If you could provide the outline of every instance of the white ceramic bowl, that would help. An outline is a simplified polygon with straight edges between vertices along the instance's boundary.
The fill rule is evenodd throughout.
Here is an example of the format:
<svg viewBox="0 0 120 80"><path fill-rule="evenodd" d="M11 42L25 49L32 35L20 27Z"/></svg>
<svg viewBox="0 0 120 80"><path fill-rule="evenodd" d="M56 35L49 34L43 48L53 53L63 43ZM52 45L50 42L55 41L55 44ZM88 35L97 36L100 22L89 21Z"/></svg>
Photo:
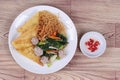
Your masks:
<svg viewBox="0 0 120 80"><path fill-rule="evenodd" d="M83 54L88 57L91 58L95 58L100 56L105 52L106 48L106 41L103 35L97 32L91 31L92 32L88 32L83 35L80 41L80 48ZM99 45L97 50L93 52L92 52L87 48L89 47L85 45L85 42L89 40L90 38L95 40L99 41L100 45Z"/></svg>

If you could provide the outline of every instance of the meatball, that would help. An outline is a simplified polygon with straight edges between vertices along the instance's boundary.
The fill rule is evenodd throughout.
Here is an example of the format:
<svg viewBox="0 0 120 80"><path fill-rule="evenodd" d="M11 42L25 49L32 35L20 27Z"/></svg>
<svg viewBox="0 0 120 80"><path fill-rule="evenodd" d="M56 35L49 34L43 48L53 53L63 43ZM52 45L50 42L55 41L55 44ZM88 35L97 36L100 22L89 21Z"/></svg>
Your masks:
<svg viewBox="0 0 120 80"><path fill-rule="evenodd" d="M36 56L40 56L43 55L43 51L40 47L36 46L34 49L34 54L35 52Z"/></svg>
<svg viewBox="0 0 120 80"><path fill-rule="evenodd" d="M37 37L33 37L31 40L31 41L33 45L37 45L39 41Z"/></svg>
<svg viewBox="0 0 120 80"><path fill-rule="evenodd" d="M45 64L49 62L49 58L45 56L42 56L41 61L44 65Z"/></svg>
<svg viewBox="0 0 120 80"><path fill-rule="evenodd" d="M60 58L64 58L66 54L65 54L63 50L60 50L58 53Z"/></svg>

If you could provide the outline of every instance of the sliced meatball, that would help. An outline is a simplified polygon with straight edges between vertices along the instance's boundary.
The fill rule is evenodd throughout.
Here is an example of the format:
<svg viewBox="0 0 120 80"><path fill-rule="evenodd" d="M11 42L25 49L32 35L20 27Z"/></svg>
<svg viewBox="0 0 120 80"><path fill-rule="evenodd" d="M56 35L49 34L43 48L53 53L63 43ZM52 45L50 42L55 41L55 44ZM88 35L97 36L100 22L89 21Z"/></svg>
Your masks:
<svg viewBox="0 0 120 80"><path fill-rule="evenodd" d="M45 56L42 56L41 61L44 65L45 64L49 62L49 58Z"/></svg>
<svg viewBox="0 0 120 80"><path fill-rule="evenodd" d="M33 37L31 40L31 41L33 45L37 45L39 41L37 37Z"/></svg>
<svg viewBox="0 0 120 80"><path fill-rule="evenodd" d="M34 49L34 54L35 52L36 56L40 56L43 55L43 51L40 47L36 46Z"/></svg>
<svg viewBox="0 0 120 80"><path fill-rule="evenodd" d="M66 55L63 50L60 50L58 53L60 58L64 58Z"/></svg>

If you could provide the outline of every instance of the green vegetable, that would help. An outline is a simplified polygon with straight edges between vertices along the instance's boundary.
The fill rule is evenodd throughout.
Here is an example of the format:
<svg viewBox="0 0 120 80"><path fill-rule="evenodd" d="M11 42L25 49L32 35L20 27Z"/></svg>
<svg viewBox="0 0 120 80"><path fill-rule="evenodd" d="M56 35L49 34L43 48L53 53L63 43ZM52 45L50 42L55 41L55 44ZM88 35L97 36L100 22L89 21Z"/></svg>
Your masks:
<svg viewBox="0 0 120 80"><path fill-rule="evenodd" d="M39 46L44 45L47 43L44 41L40 41L38 44Z"/></svg>
<svg viewBox="0 0 120 80"><path fill-rule="evenodd" d="M49 44L44 44L46 45L38 45L39 47L43 49L43 51L44 51L48 50L49 46Z"/></svg>
<svg viewBox="0 0 120 80"><path fill-rule="evenodd" d="M40 41L36 46L40 47L43 51L43 55L40 57L44 56L48 57L50 60L50 62L48 63L47 64L49 68L56 59L59 60L60 60L60 57L56 55L58 53L55 54L53 51L49 53L47 53L49 49L50 50L60 50L64 49L64 47L68 44L67 39L64 35L57 33L56 37L57 37L61 38L59 40L47 37L45 41Z"/></svg>
<svg viewBox="0 0 120 80"><path fill-rule="evenodd" d="M49 38L46 39L46 40L49 44L51 46L55 47L59 49L63 49L64 47L68 42L65 42L61 40L56 40Z"/></svg>
<svg viewBox="0 0 120 80"><path fill-rule="evenodd" d="M58 60L62 59L58 56L55 58Z"/></svg>
<svg viewBox="0 0 120 80"><path fill-rule="evenodd" d="M55 55L50 58L50 62L53 63L56 59L57 55Z"/></svg>
<svg viewBox="0 0 120 80"><path fill-rule="evenodd" d="M48 47L51 46L55 47L55 48L60 50L64 48L68 42L67 43L67 38L61 34L58 33L57 36L58 37L62 38L60 39L62 40L57 40L50 38L46 38L46 40L44 41L39 42L37 45L38 46L42 49L43 49L43 51L49 50L53 50L55 49Z"/></svg>
<svg viewBox="0 0 120 80"><path fill-rule="evenodd" d="M66 45L61 45L59 48L60 50L64 48L65 46Z"/></svg>
<svg viewBox="0 0 120 80"><path fill-rule="evenodd" d="M43 55L41 56L51 57L55 55L56 54L49 54L45 52L47 51L43 51Z"/></svg>
<svg viewBox="0 0 120 80"><path fill-rule="evenodd" d="M57 36L61 38L63 41L63 42L67 42L67 38L61 34L57 33Z"/></svg>
<svg viewBox="0 0 120 80"><path fill-rule="evenodd" d="M40 44L36 45L41 48L42 50L43 48L43 51L49 50L53 50L54 49L50 48L49 49L50 43L47 43L43 45L38 45Z"/></svg>
<svg viewBox="0 0 120 80"><path fill-rule="evenodd" d="M49 68L56 59L57 55L53 55L55 56L50 57L50 61L51 62L47 63L47 65Z"/></svg>
<svg viewBox="0 0 120 80"><path fill-rule="evenodd" d="M49 68L52 64L51 63L47 63L47 65Z"/></svg>

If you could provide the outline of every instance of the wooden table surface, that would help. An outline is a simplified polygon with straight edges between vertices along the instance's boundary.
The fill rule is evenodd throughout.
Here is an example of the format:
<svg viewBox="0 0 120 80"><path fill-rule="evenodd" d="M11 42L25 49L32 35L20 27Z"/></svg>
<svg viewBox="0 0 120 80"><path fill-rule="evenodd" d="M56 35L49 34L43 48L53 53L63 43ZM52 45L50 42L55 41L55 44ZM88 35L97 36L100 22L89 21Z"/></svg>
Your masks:
<svg viewBox="0 0 120 80"><path fill-rule="evenodd" d="M0 0L0 80L120 80L120 0ZM38 6L39 5L48 5L56 7L62 10L69 15L75 24L77 30L78 36L78 41L79 41L81 37L85 32L92 31L97 31L103 34L107 41L107 48L104 54L100 57L93 59L88 58L83 55L80 51L78 45L75 55L71 61L66 67L59 71L52 74L46 75L40 75L31 73L21 68L13 59L10 53L8 46L8 37L10 26L15 18L24 10L30 7L34 6Z"/></svg>

